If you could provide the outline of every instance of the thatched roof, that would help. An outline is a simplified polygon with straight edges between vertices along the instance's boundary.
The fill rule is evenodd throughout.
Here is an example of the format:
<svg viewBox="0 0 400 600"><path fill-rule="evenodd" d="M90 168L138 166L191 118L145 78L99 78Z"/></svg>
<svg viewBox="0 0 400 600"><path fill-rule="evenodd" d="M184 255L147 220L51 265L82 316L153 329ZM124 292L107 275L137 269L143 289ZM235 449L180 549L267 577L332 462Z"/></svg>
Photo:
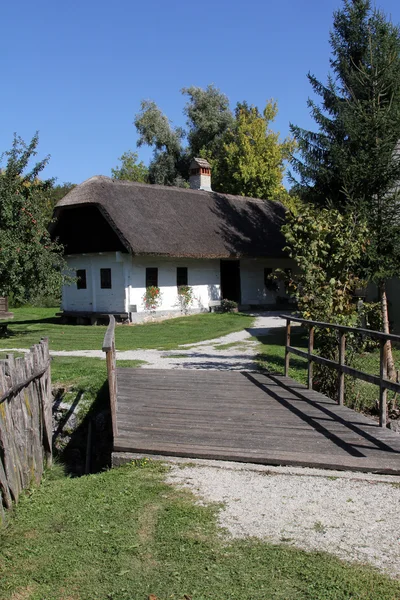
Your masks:
<svg viewBox="0 0 400 600"><path fill-rule="evenodd" d="M76 238L91 234L95 236L96 223L81 224L85 214L98 214L97 221L105 219L111 227L109 236L102 232L96 246L99 251L108 249L105 238L114 236L127 251L137 255L157 255L179 257L213 257L217 258L240 257L283 257L284 238L279 230L284 221L285 208L279 203L195 190L114 180L103 176L95 176L77 186L58 202L55 213L57 221L52 233L66 245L66 253L70 242L70 252Z"/></svg>

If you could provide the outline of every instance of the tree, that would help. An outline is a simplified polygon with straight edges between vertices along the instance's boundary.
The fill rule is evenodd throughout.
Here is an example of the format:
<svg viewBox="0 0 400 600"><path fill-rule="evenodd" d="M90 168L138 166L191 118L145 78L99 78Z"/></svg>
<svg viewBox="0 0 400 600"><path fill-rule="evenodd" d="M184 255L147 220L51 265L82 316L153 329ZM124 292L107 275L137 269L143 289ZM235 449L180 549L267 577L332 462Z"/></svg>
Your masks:
<svg viewBox="0 0 400 600"><path fill-rule="evenodd" d="M149 177L150 183L165 185L170 185L185 186L185 181L188 177L188 159L185 160L184 152L182 144L182 140L185 134L181 128L173 128L168 119L161 111L153 101L145 100L141 102L141 110L135 117L134 124L139 134L139 138L137 144L140 147L145 144L153 147L153 159L150 164L149 169Z"/></svg>
<svg viewBox="0 0 400 600"><path fill-rule="evenodd" d="M199 87L193 86L181 90L183 94L189 97L184 109L187 119L188 133L187 133L189 152L192 157L199 156L204 152L213 154L217 151L218 145L227 131L234 126L234 116L230 110L228 97L212 85L208 85L205 90Z"/></svg>
<svg viewBox="0 0 400 600"><path fill-rule="evenodd" d="M70 182L65 182L62 184L56 184L53 182L49 192L50 207L49 220L51 219L54 208L58 202L60 200L70 192L77 185Z"/></svg>
<svg viewBox="0 0 400 600"><path fill-rule="evenodd" d="M385 280L398 274L400 270L400 202L398 185L400 181L400 155L398 148L400 137L400 31L379 10L372 8L370 0L344 0L342 9L335 13L330 41L332 50L331 67L333 72L325 86L313 76L308 76L314 92L322 98L321 107L309 100L312 114L319 128L317 133L290 126L300 150L300 157L293 157L292 164L300 178L295 189L303 200L327 206L334 206L344 213L351 211L360 221L365 220L368 227L368 243L358 266L359 272L378 285L381 299L384 332L389 330ZM390 351L388 364L390 375L394 376L394 362Z"/></svg>
<svg viewBox="0 0 400 600"><path fill-rule="evenodd" d="M28 145L21 138L14 136L12 148L1 155L1 160L6 163L0 174L0 295L12 295L14 300L22 302L32 299L39 295L53 295L59 293L61 283L65 278L62 274L66 266L62 254L62 246L51 240L48 230L48 206L51 199L50 193L53 184L53 180L40 180L39 175L48 163L49 157L37 162L29 171L29 163L36 154L39 139L37 132Z"/></svg>
<svg viewBox="0 0 400 600"><path fill-rule="evenodd" d="M277 106L275 102L268 101L262 115L257 107L249 106L244 102L237 105L234 124L222 137L222 145L214 158L209 157L215 169L215 177L213 177L213 185L216 190L223 191L227 193L264 199L283 200L287 193L283 185L284 163L294 149L293 141L288 139L280 142L278 133L273 132L270 128L270 123L274 121L277 114Z"/></svg>
<svg viewBox="0 0 400 600"><path fill-rule="evenodd" d="M113 179L119 180L136 181L134 182L148 183L149 179L149 170L143 162L143 161L138 162L138 154L135 152L127 151L118 159L121 164L114 169L111 169Z"/></svg>
<svg viewBox="0 0 400 600"><path fill-rule="evenodd" d="M293 143L289 140L279 141L279 135L270 130L270 124L277 115L277 107L275 103L269 102L261 115L256 107L249 106L244 102L237 105L235 114L230 110L228 98L212 84L205 89L195 87L183 88L182 93L189 97L184 109L187 120L187 130L173 127L170 122L153 101L142 101L141 112L137 115L134 122L139 134L138 146L145 144L154 147L154 154L149 169L149 182L183 186L188 186L190 159L196 156L207 158L213 167L212 187L215 191L266 198L284 200L287 195L282 183L284 168L284 162L293 148Z"/></svg>
<svg viewBox="0 0 400 600"><path fill-rule="evenodd" d="M363 285L357 273L360 260L366 249L367 227L350 214L345 215L336 209L315 207L309 204L299 205L297 215L289 212L282 230L287 242L286 252L295 262L298 268L289 274L277 271L276 276L284 277L291 293L295 298L303 318L324 322L333 322L343 325L357 327L360 323L360 317L354 299L354 291ZM336 331L316 328L316 346L323 357L338 361L338 341ZM327 366L315 365L315 387L335 400L337 387L337 374ZM350 336L347 341L346 356L346 364L351 366L357 344L357 340ZM353 382L346 378L346 394L349 400L353 393Z"/></svg>

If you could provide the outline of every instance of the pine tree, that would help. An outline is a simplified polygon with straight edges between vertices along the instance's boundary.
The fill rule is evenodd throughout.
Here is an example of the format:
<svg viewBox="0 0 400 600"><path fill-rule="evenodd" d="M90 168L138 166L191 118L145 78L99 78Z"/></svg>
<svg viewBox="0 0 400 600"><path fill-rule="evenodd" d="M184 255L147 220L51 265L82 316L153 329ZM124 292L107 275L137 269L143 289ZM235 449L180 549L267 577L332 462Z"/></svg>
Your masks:
<svg viewBox="0 0 400 600"><path fill-rule="evenodd" d="M337 208L343 212L350 211L360 220L364 220L368 227L368 243L359 268L361 274L377 284L380 290L384 331L389 332L385 280L400 273L400 196L399 192L400 172L400 31L382 12L372 7L370 0L344 0L342 9L334 13L333 30L330 37L332 56L330 61L332 72L325 86L310 73L308 77L314 92L321 97L321 106L309 100L310 111L319 128L319 132L311 132L292 125L291 130L298 144L301 157L293 157L292 164L299 177L295 187L302 200ZM394 374L393 360L389 352L389 373Z"/></svg>

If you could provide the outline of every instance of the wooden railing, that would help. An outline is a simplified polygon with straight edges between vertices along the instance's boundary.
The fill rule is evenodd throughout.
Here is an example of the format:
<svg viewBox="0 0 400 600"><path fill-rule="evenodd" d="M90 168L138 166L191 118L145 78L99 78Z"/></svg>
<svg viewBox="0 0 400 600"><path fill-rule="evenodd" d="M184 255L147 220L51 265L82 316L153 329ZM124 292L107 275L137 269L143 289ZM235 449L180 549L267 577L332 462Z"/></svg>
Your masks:
<svg viewBox="0 0 400 600"><path fill-rule="evenodd" d="M47 337L37 344L23 357L17 358L8 353L5 360L0 360L0 524L5 517L4 508L10 508L17 500L22 490L41 480L45 463L50 466L52 459L52 402L49 349Z"/></svg>
<svg viewBox="0 0 400 600"><path fill-rule="evenodd" d="M106 357L108 378L110 402L113 436L116 437L117 433L117 421L116 417L117 403L117 388L116 365L115 334L115 319L113 315L110 315L109 319L110 319L108 327L104 338L102 350L106 353Z"/></svg>
<svg viewBox="0 0 400 600"><path fill-rule="evenodd" d="M350 327L329 323L308 320L287 315L281 315L286 321L286 341L284 374L288 377L290 360L290 354L294 354L308 360L308 366L307 387L312 390L313 382L313 363L319 364L338 370L338 404L344 405L344 376L348 375L372 384L379 386L379 422L381 427L386 427L387 421L387 389L396 393L400 393L400 384L387 379L387 355L388 341L400 343L400 336L376 331ZM345 365L346 335L350 333L374 339L380 340L380 372L379 376L369 374ZM336 330L339 334L338 339L338 362L313 354L314 348L314 336L315 328ZM291 346L291 322L299 323L308 328L308 348L307 352Z"/></svg>

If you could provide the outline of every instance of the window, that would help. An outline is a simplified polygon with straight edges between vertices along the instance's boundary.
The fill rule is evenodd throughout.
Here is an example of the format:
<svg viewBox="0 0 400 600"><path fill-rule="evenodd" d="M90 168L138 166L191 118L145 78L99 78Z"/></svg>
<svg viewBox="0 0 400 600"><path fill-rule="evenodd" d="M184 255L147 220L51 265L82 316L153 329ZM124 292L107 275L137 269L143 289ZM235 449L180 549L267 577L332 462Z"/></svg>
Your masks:
<svg viewBox="0 0 400 600"><path fill-rule="evenodd" d="M188 271L187 267L177 267L177 287L183 286L187 286L188 284Z"/></svg>
<svg viewBox="0 0 400 600"><path fill-rule="evenodd" d="M100 285L101 289L110 289L112 288L111 269L109 268L104 268L100 269Z"/></svg>
<svg viewBox="0 0 400 600"><path fill-rule="evenodd" d="M83 289L87 289L86 275L86 271L85 269L81 269L76 271L77 284L77 288L78 290Z"/></svg>
<svg viewBox="0 0 400 600"><path fill-rule="evenodd" d="M158 268L146 268L146 288L151 287L158 287Z"/></svg>

